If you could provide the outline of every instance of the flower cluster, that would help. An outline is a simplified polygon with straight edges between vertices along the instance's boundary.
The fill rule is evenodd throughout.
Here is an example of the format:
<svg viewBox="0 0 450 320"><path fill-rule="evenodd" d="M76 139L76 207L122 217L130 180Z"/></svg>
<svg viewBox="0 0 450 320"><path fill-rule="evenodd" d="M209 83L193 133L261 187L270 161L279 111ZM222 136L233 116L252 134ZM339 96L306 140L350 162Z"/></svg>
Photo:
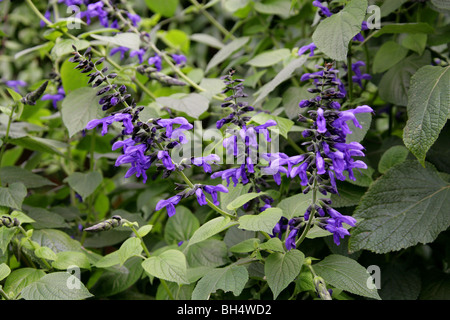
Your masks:
<svg viewBox="0 0 450 320"><path fill-rule="evenodd" d="M338 193L336 180L355 179L353 169L363 169L368 168L363 161L353 159L353 157L364 157L364 147L358 142L346 142L347 135L352 133L346 121L352 121L356 127L362 128L355 115L374 111L367 105L360 106L349 110L341 110L340 100L346 96L339 89L342 85L338 78L338 70L332 68L332 64L326 64L325 67L316 66L320 71L302 76L302 80L311 79L315 87L307 90L318 95L314 98L300 101L299 108L311 108L307 111L308 117L300 115L298 120L311 126L302 132L303 137L309 139L302 144L306 147L307 152L299 156L290 157L282 153L268 155L269 166L261 170L266 174L277 175L284 173L292 179L299 177L305 194L313 190L317 190L324 195ZM303 217L291 219L288 223L290 231L286 239L286 247L290 249L295 248L295 242L300 229L311 219L320 227L332 233L336 244L340 244L340 239L349 234L348 230L344 228L343 223L354 227L355 221L352 217L344 216L330 206L331 200L324 198L309 206ZM285 225L281 220L274 233L279 233L278 229Z"/></svg>
<svg viewBox="0 0 450 320"><path fill-rule="evenodd" d="M237 167L235 167L216 172L211 175L213 179L219 177L227 182L227 186L232 181L235 187L239 183L245 185L251 182L251 186L248 192L261 192L262 188L268 186L264 178L258 175L255 168L260 159L264 154L260 154L258 136L263 136L267 142L271 142L271 140L268 128L278 125L274 120L269 120L265 123L260 125L249 124L251 117L246 114L255 109L246 102L238 101L238 99L248 96L243 91L243 79L233 79L234 70L230 70L229 74L221 78L223 79L226 86L222 93L232 92L225 100L220 107L230 109L231 113L216 122L216 126L219 130L226 124L232 124L236 128L227 130L229 136L224 139L223 146L226 150L227 154L233 155L241 164ZM270 207L274 200L270 197L266 195L262 195L258 198L265 204L259 209L262 211ZM244 209L248 209L249 203L244 205Z"/></svg>

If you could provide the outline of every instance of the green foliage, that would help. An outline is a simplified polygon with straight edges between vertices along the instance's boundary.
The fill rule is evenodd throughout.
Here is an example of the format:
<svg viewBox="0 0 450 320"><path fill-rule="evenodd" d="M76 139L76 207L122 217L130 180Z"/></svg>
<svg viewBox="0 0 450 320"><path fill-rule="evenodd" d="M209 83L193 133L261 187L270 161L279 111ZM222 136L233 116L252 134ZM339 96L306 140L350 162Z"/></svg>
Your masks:
<svg viewBox="0 0 450 320"><path fill-rule="evenodd" d="M91 20L69 17L64 1L0 1L0 70L0 299L51 300L119 299L172 300L308 300L330 298L340 300L382 300L449 299L450 281L448 277L450 184L449 137L450 95L448 1L378 1L356 0L323 2L333 13L330 17L317 13L319 9L308 0L182 1L176 0L114 1L122 9L108 11L119 23L104 25L94 15ZM273 120L277 124L269 128L271 137L279 144L279 151L291 156L303 154L315 156L305 136L307 110L299 108L299 102L315 97L311 83L300 78L331 62L347 92L340 110L369 105L375 112L355 114L355 122L349 120L346 141L363 144L367 168L353 168L354 180L344 171L345 181L336 180L338 194L304 194L305 186L283 173L279 182L260 171L266 160L257 163L248 184L227 185L228 193L219 192L216 206L207 193L208 205L200 205L193 195L183 194L174 216L167 217L167 208L156 210L157 202L202 185L227 184L193 165L184 167L183 176L152 164L146 172L147 182L142 184L142 176L125 178L126 172L137 165L133 162L120 166L115 162L125 149L111 150L111 144L122 139L122 122L110 123L107 134L85 130L89 121L115 114L134 103L143 110L137 115L142 129L156 119L184 117L198 129L190 139L201 146L203 155L218 152L225 157L224 136L213 136L217 121L230 114L222 104L231 98L222 77L233 69L235 78L243 81L246 102L255 109L247 114L249 124L257 126ZM331 202L330 206L356 219L356 226L342 225L350 233L337 247L330 232L323 228L324 221L317 211L310 226L304 219L312 204ZM125 85L130 103L121 102L104 111L100 105L99 89L109 89L108 94L115 94ZM74 47L90 61L92 69L82 73L73 57ZM286 237L297 226L300 238L294 249L287 250ZM358 73L348 64L363 61L360 71L371 76L358 83L351 80ZM367 8L373 4L380 6L380 29L369 24L375 17ZM27 96L46 83L45 93L33 105ZM98 86L88 76L100 70L109 77ZM161 57L162 69L155 71L147 59L157 54ZM300 48L313 42L317 48L298 56ZM60 90L65 94L54 104L46 99ZM14 89L9 80L24 80L27 84ZM212 164L213 172L237 166ZM178 65L174 55L185 54L187 62ZM101 225L103 231L86 233L85 228ZM265 188L259 193L255 179L264 179ZM382 275L369 273L368 266L378 266ZM41 16L47 9L52 12L47 24ZM212 136L200 142L196 141L205 131ZM266 196L274 200L261 212ZM134 13L142 19L134 25L130 19ZM123 52L112 54L111 50L120 46ZM363 21L367 21L369 29L362 30Z"/></svg>

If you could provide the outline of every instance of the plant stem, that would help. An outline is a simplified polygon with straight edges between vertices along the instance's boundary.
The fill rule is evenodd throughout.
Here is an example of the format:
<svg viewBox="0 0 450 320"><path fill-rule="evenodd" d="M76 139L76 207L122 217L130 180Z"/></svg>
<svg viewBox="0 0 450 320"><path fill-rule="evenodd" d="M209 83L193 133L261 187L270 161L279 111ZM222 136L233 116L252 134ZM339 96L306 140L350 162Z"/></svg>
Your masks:
<svg viewBox="0 0 450 320"><path fill-rule="evenodd" d="M11 113L9 116L7 127L5 133L5 135L3 139L2 144L0 151L0 167L1 165L2 159L4 154L9 137L10 130L12 121L13 115L15 111L17 106L17 102L15 102L12 107L11 109ZM0 188L1 186L1 180L0 182Z"/></svg>
<svg viewBox="0 0 450 320"><path fill-rule="evenodd" d="M315 204L317 200L317 191L318 187L317 186L316 171L313 172L314 180L312 191L312 201L311 210L307 224L303 232L299 238L296 242L296 247L297 247L302 243L310 229L312 225L312 221L314 220L314 216L316 211L315 208Z"/></svg>
<svg viewBox="0 0 450 320"><path fill-rule="evenodd" d="M4 291L1 287L0 290L0 295L6 300L10 300L9 296Z"/></svg>
<svg viewBox="0 0 450 320"><path fill-rule="evenodd" d="M190 2L209 20L224 36L234 40L237 38L220 24L209 12L205 10L199 2L195 0L190 0Z"/></svg>

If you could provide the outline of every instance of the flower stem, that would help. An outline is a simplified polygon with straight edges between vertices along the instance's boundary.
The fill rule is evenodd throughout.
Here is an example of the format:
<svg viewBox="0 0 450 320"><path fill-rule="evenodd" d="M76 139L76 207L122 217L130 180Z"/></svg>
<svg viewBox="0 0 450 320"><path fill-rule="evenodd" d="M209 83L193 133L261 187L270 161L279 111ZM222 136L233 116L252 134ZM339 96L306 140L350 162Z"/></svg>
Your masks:
<svg viewBox="0 0 450 320"><path fill-rule="evenodd" d="M315 206L315 204L317 200L317 188L318 190L316 175L316 171L313 172L314 180L312 190L312 200L311 211L306 226L298 240L296 242L296 247L297 247L302 243L310 229L311 228L314 217L316 211Z"/></svg>

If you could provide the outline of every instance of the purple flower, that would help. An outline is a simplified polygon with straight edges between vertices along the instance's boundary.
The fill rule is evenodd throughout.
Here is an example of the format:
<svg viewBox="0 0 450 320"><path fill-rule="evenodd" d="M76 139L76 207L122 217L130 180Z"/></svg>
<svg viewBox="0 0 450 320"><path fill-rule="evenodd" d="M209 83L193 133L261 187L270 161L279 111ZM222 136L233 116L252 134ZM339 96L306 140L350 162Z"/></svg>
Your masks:
<svg viewBox="0 0 450 320"><path fill-rule="evenodd" d="M318 7L323 14L328 17L330 17L332 14L330 10L319 1L316 0L312 2L313 6Z"/></svg>
<svg viewBox="0 0 450 320"><path fill-rule="evenodd" d="M151 165L151 158L145 155L146 145L144 144L135 145L128 141L124 142L121 146L115 146L118 147L123 147L123 154L116 159L115 166L119 166L123 164L131 164L131 166L125 175L125 179L134 175L137 177L143 176L143 183L146 183L147 177L146 172Z"/></svg>
<svg viewBox="0 0 450 320"><path fill-rule="evenodd" d="M296 238L299 231L299 229L297 228L295 228L291 230L288 236L285 241L285 245L287 250L295 249L296 247Z"/></svg>
<svg viewBox="0 0 450 320"><path fill-rule="evenodd" d="M118 114L108 116L102 119L96 119L89 121L89 122L85 128L89 130L94 128L101 124L102 126L102 135L106 134L108 130L108 126L117 121L122 121L123 125L125 128L124 134L130 134L132 133L134 128L132 122L132 118L131 114L127 114L117 113Z"/></svg>
<svg viewBox="0 0 450 320"><path fill-rule="evenodd" d="M128 12L127 11L127 15L128 17L131 21L134 27L138 26L139 22L140 24L141 18L140 16L136 14L132 14Z"/></svg>
<svg viewBox="0 0 450 320"><path fill-rule="evenodd" d="M326 121L324 117L324 113L323 109L319 107L317 111L317 120L316 118L317 129L319 133L324 133L327 131L326 126Z"/></svg>
<svg viewBox="0 0 450 320"><path fill-rule="evenodd" d="M139 61L139 63L143 63L144 58L142 57L145 55L146 51L144 48L140 48L142 49L136 50L131 51L129 56L132 57L137 56Z"/></svg>
<svg viewBox="0 0 450 320"><path fill-rule="evenodd" d="M63 100L65 97L65 92L63 86L59 87L57 93L55 94L46 94L42 96L41 100L51 100L54 109L57 109L57 102Z"/></svg>
<svg viewBox="0 0 450 320"><path fill-rule="evenodd" d="M352 76L352 81L356 83L362 88L363 88L362 84L362 80L369 80L372 78L371 75L365 73L364 75L360 70L360 67L365 66L365 63L362 61L357 61L357 62L352 64L352 71L356 74Z"/></svg>
<svg viewBox="0 0 450 320"><path fill-rule="evenodd" d="M326 173L325 170L325 164L324 160L321 155L320 151L317 151L316 154L316 163L317 173L321 175Z"/></svg>
<svg viewBox="0 0 450 320"><path fill-rule="evenodd" d="M315 44L313 43L311 43L302 47L298 50L298 55L300 56L302 55L309 50L310 51L310 55L308 56L314 56L314 50L317 48Z"/></svg>
<svg viewBox="0 0 450 320"><path fill-rule="evenodd" d="M122 61L125 57L125 53L129 51L130 49L126 47L118 46L120 47L116 47L110 50L110 56L112 56L119 52L120 54L120 58Z"/></svg>
<svg viewBox="0 0 450 320"><path fill-rule="evenodd" d="M172 57L176 65L184 65L187 61L187 60L186 56L185 56L181 54L180 55L176 54L172 54Z"/></svg>
<svg viewBox="0 0 450 320"><path fill-rule="evenodd" d="M202 157L192 158L191 163L197 166L202 166L205 172L210 173L212 172L212 169L210 165L211 162L220 161L220 157L215 154L212 154L205 157Z"/></svg>
<svg viewBox="0 0 450 320"><path fill-rule="evenodd" d="M161 119L157 121L158 124L166 129L165 135L169 138L174 139L179 139L179 142L183 144L187 143L187 139L185 135L184 136L184 131L193 129L193 125L188 122L184 117L177 117L173 119ZM179 127L174 129L174 125L180 125Z"/></svg>
<svg viewBox="0 0 450 320"><path fill-rule="evenodd" d="M91 19L97 17L98 17L100 22L102 26L107 27L109 26L109 22L107 16L108 16L107 12L103 10L104 3L102 1L98 1L94 3L92 3L87 5L87 10L80 13L81 18L86 18L86 22L88 25L91 23Z"/></svg>
<svg viewBox="0 0 450 320"><path fill-rule="evenodd" d="M21 80L10 80L5 82L6 85L11 88L15 91L19 93L20 91L19 87L23 87L28 85L27 84L25 81Z"/></svg>
<svg viewBox="0 0 450 320"><path fill-rule="evenodd" d="M200 206L206 205L207 203L206 198L204 194L202 189L200 188L198 188L195 192L197 199L198 202Z"/></svg>
<svg viewBox="0 0 450 320"><path fill-rule="evenodd" d="M148 60L148 64L150 65L154 65L154 67L158 70L156 71L161 71L162 69L162 60L160 56L156 54L155 55L149 58Z"/></svg>
<svg viewBox="0 0 450 320"><path fill-rule="evenodd" d="M174 215L175 215L176 211L175 206L176 205L179 203L182 198L182 196L180 195L176 195L166 200L160 200L157 204L155 209L158 210L160 210L165 207L167 210L168 216L170 217Z"/></svg>
<svg viewBox="0 0 450 320"><path fill-rule="evenodd" d="M217 198L217 192L227 193L229 192L227 188L224 186L220 184L215 186L210 185L206 185L202 186L203 190L209 194L210 194L213 200L213 202L216 206L219 205L219 202Z"/></svg>
<svg viewBox="0 0 450 320"><path fill-rule="evenodd" d="M175 168L175 167L174 163L173 163L168 151L164 151L160 150L162 151L158 151L157 158L161 160L162 160L163 165L165 166L167 170L174 170Z"/></svg>

